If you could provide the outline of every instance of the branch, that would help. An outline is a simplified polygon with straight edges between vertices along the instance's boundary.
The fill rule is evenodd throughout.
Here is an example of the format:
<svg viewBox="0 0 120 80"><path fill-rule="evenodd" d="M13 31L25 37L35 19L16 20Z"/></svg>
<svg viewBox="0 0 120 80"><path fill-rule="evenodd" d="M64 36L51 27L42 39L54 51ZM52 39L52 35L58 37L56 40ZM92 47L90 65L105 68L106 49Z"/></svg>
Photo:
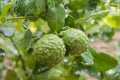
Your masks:
<svg viewBox="0 0 120 80"><path fill-rule="evenodd" d="M26 66L25 68L25 63L23 58L22 55L19 50L12 37L10 37L10 40L15 48L16 49L21 61L23 70L25 71L25 75L28 76Z"/></svg>
<svg viewBox="0 0 120 80"><path fill-rule="evenodd" d="M23 19L27 19L24 17L15 17L13 18L9 18L6 20L14 20Z"/></svg>
<svg viewBox="0 0 120 80"><path fill-rule="evenodd" d="M34 18L34 16L27 16L27 18L25 17L18 17L8 18L5 20L14 20L25 19L30 18Z"/></svg>

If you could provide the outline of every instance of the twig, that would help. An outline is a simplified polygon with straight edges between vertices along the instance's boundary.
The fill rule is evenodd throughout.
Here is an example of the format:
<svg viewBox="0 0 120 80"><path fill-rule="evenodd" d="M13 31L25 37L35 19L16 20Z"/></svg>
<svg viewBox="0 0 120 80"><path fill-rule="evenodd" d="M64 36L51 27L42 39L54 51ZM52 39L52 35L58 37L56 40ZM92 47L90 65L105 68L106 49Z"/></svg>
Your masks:
<svg viewBox="0 0 120 80"><path fill-rule="evenodd" d="M27 19L24 17L15 17L13 18L9 18L6 20L14 20L23 19Z"/></svg>
<svg viewBox="0 0 120 80"><path fill-rule="evenodd" d="M12 37L10 37L10 39L12 43L15 48L16 49L21 61L23 70L25 71L25 75L28 76L26 66L25 68L25 63L23 58L19 50L14 41Z"/></svg>
<svg viewBox="0 0 120 80"><path fill-rule="evenodd" d="M34 16L27 16L27 18L25 17L18 17L8 18L5 20L14 20L25 19L30 18L34 18Z"/></svg>

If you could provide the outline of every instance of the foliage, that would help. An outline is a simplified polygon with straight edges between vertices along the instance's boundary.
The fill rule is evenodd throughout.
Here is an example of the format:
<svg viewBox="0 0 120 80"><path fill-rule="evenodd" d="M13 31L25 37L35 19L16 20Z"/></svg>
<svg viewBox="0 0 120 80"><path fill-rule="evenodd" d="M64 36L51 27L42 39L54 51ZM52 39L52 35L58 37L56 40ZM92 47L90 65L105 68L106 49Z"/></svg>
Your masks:
<svg viewBox="0 0 120 80"><path fill-rule="evenodd" d="M119 76L120 72L120 62L119 57L116 58L105 53L102 53L97 51L90 46L87 47L82 45L82 49L86 49L76 56L71 56L73 55L66 56L57 64L53 66L50 69L44 65L41 65L41 61L40 64L33 56L34 51L34 46L37 42L37 41L41 40L43 36L47 35L52 34L59 36L60 40L62 40L62 36L60 36L60 32L62 31L69 30L69 28L72 28L76 30L78 30L73 32L73 34L69 36L74 38L73 39L74 41L77 31L83 31L85 36L87 35L90 41L101 39L111 40L115 32L115 30L120 28L120 8L119 10L120 4L120 0L0 0L0 73L0 79L3 77L2 72L6 69L6 73L5 80L86 80L86 76L85 78L86 73L92 76L94 76L101 80L119 80L120 78ZM46 44L51 44L49 45L55 48L53 49L59 48L59 46L53 45L51 45L55 43L61 46L64 44L60 44L59 41L54 38L54 41L49 42L51 39L46 40ZM56 51L54 52L58 54L54 54L47 60L42 61L48 63L48 60L51 60L55 58L55 62L60 56ZM73 47L79 49L75 52L78 53L81 48L81 47ZM5 60L6 60L12 65L6 65ZM69 51L69 49L67 45L65 45L67 50L65 51ZM39 44L39 46L42 46L44 41ZM44 53L48 50L42 50L44 55ZM52 47L47 47L51 49L49 51L53 51L54 50L50 48ZM83 41L87 42L87 37ZM76 43L72 45L80 45ZM109 74L111 70L113 73ZM41 59L38 54L38 56L37 57ZM40 52L42 51L38 51L38 53ZM50 36L46 37L49 38ZM64 37L63 40L64 42ZM50 52L49 53L51 56Z"/></svg>

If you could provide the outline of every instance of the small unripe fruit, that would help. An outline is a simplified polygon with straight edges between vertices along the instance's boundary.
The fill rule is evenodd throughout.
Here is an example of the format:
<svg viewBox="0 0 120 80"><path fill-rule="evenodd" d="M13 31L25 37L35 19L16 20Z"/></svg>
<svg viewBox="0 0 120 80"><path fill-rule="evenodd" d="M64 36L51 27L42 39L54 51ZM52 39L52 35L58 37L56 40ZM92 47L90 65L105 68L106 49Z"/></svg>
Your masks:
<svg viewBox="0 0 120 80"><path fill-rule="evenodd" d="M85 52L88 46L88 39L84 32L81 31L77 29L69 28L71 29L64 30L66 31L61 31L60 34L61 38L62 37L67 49L67 54L72 55L78 55L84 52L84 50Z"/></svg>
<svg viewBox="0 0 120 80"><path fill-rule="evenodd" d="M64 57L64 55L66 51L65 46L63 40L56 35L52 34L49 34L42 36L37 42L34 47L34 55L36 59L40 64L41 65L45 66L52 67L60 63Z"/></svg>

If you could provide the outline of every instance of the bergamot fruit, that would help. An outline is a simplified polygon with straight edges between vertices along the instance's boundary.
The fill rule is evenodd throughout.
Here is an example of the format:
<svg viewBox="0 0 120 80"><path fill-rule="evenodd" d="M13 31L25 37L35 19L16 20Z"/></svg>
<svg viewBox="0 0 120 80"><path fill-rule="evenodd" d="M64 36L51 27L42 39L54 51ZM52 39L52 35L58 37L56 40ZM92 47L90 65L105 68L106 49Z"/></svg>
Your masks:
<svg viewBox="0 0 120 80"><path fill-rule="evenodd" d="M61 38L62 37L67 49L66 55L67 54L72 55L76 55L75 56L80 54L84 52L84 50L85 52L88 46L88 39L84 32L81 31L77 29L70 28L64 31L61 31L60 34Z"/></svg>
<svg viewBox="0 0 120 80"><path fill-rule="evenodd" d="M41 65L45 66L52 67L60 63L64 57L66 51L65 46L63 40L56 35L54 34L48 34L43 36L36 42L36 43L34 47L34 55L36 59L40 64Z"/></svg>

